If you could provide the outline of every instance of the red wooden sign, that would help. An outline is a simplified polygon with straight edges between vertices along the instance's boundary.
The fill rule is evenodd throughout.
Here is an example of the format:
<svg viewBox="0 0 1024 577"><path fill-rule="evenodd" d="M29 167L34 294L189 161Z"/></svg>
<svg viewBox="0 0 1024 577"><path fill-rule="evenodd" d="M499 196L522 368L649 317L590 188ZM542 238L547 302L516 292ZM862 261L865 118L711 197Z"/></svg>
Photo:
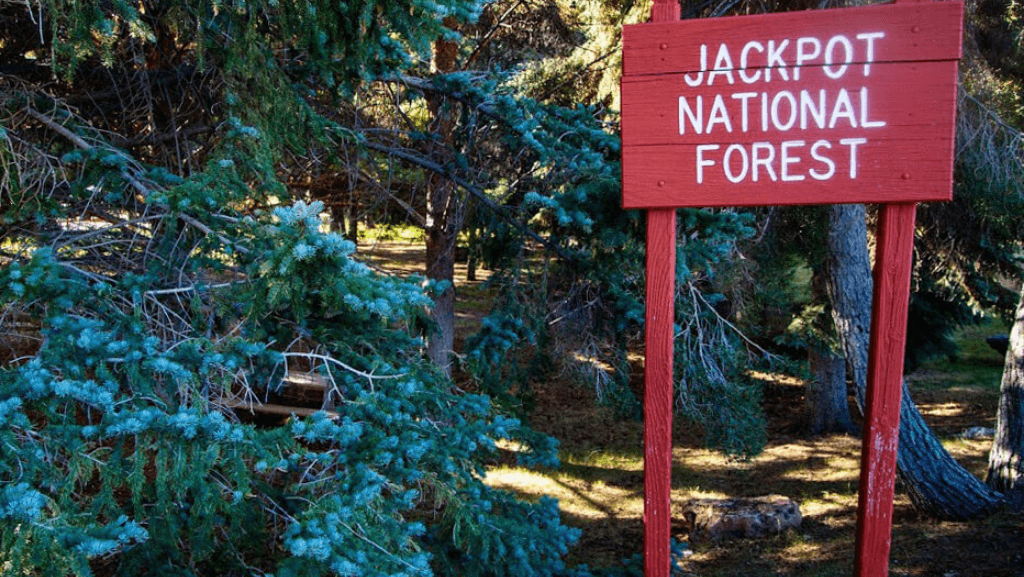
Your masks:
<svg viewBox="0 0 1024 577"><path fill-rule="evenodd" d="M680 22L678 0L655 0L650 24L625 27L622 102L624 207L647 209L645 412L645 577L668 577L670 570L674 283L675 277L676 207L880 202L872 318L854 572L857 577L886 577L888 567L916 202L951 198L957 62L961 52L962 3L901 0L889 5Z"/></svg>
<svg viewBox="0 0 1024 577"><path fill-rule="evenodd" d="M958 59L961 53L962 2L912 3L632 25L623 28L622 124L624 207L629 208L892 202L950 200Z"/></svg>

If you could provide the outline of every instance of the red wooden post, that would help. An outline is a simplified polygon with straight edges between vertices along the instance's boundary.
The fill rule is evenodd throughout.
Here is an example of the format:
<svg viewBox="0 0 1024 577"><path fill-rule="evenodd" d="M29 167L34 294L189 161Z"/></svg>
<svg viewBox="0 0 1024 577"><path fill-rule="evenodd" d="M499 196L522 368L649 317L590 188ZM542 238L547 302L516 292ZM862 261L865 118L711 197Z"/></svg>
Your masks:
<svg viewBox="0 0 1024 577"><path fill-rule="evenodd" d="M676 237L676 208L649 209L647 216L646 262L644 437L644 557L645 577L669 577L671 565L670 551L673 379L673 357ZM651 22L674 22L680 19L680 8L677 0L656 0L652 7Z"/></svg>
<svg viewBox="0 0 1024 577"><path fill-rule="evenodd" d="M644 477L645 577L668 577L670 568L670 506L672 447L673 361L676 220L675 209L652 209L647 215L646 293L644 427Z"/></svg>
<svg viewBox="0 0 1024 577"><path fill-rule="evenodd" d="M854 573L855 577L884 577L888 576L894 494L899 436L900 409L902 400L902 381L912 264L916 203L882 204L879 211L874 276L872 322L866 397L866 428L863 436ZM895 0L895 4L920 4L933 0Z"/></svg>
<svg viewBox="0 0 1024 577"><path fill-rule="evenodd" d="M902 386L902 380L912 262L916 204L882 204L879 215L874 278L874 289L866 403L866 428L863 438L855 565L855 577L885 577L888 573Z"/></svg>

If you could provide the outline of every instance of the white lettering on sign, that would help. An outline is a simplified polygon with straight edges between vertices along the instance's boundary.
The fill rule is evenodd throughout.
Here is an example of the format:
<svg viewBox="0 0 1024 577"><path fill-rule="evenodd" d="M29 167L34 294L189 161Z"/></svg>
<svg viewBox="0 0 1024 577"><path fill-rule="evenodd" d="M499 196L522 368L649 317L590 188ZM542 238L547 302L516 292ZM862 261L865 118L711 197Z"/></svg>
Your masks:
<svg viewBox="0 0 1024 577"><path fill-rule="evenodd" d="M872 118L868 98L868 89L864 87L852 94L844 88L830 95L824 88L814 94L802 89L798 94L785 90L774 93L741 92L728 94L728 102L722 94L716 94L710 107L705 107L704 97L700 95L693 97L679 96L679 134L711 134L719 124L725 132L733 132L731 111L738 111L740 120L739 131L745 133L750 131L751 106L755 110L754 114L762 120L759 126L760 132L779 131L788 131L798 124L799 129L869 128L884 127L887 122Z"/></svg>
<svg viewBox="0 0 1024 577"><path fill-rule="evenodd" d="M846 137L851 129L868 131L886 126L887 122L872 111L868 86L849 88L850 76L869 77L878 44L886 35L881 31L867 31L850 36L839 34L826 38L808 36L793 38L750 40L740 46L722 42L715 48L702 43L698 56L699 68L682 76L688 87L715 86L723 91L710 95L681 95L678 99L678 127L680 135L733 135L757 133L756 141L697 145L695 151L696 181L700 185L713 170L732 183L768 181L776 182L827 181L840 175L856 180L858 172L858 152L870 143L867 136ZM812 89L788 88L778 83L812 80L812 73L825 81L825 87ZM821 138L820 131L843 132L843 138ZM818 135L806 140L794 135L807 130L818 131ZM772 142L767 139L774 133L789 133L785 140ZM755 84L775 86L749 89L739 88ZM828 85L843 79L845 86Z"/></svg>
<svg viewBox="0 0 1024 577"><path fill-rule="evenodd" d="M749 144L731 144L725 147L719 144L704 144L696 146L696 182L703 185L706 169L719 167L729 182L738 183L747 180L754 182L764 179L774 182L791 182L805 180L808 176L815 180L830 180L836 173L836 159L844 159L849 167L848 175L851 180L857 178L857 159L858 147L868 142L867 138L843 138L836 143L822 139L809 144L802 140L787 140L777 144L770 142L756 142Z"/></svg>

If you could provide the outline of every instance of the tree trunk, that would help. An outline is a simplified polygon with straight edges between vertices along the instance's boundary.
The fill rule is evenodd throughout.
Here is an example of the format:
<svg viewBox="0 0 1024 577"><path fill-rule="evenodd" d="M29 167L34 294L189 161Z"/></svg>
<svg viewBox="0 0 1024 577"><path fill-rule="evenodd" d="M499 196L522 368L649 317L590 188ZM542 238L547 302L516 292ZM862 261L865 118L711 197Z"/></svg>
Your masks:
<svg viewBox="0 0 1024 577"><path fill-rule="evenodd" d="M827 245L826 269L827 291L832 307L832 314L849 371L855 384L856 400L861 413L865 413L865 402L873 284L870 258L867 247L866 211L864 205L831 205L829 209L829 231Z"/></svg>
<svg viewBox="0 0 1024 577"><path fill-rule="evenodd" d="M478 236L478 224L476 221L476 203L471 199L467 200L466 215L466 220L468 223L467 256L466 267L467 265L467 281L474 283L477 279L478 255L477 249Z"/></svg>
<svg viewBox="0 0 1024 577"><path fill-rule="evenodd" d="M931 516L942 519L962 520L991 512L1002 500L1002 496L972 475L951 457L925 422L913 402L904 381L901 411L898 459L898 477L917 509ZM860 205L834 205L829 208L830 230L828 242L828 290L832 303L834 318L848 365L853 373L858 405L864 414L865 407L868 346L870 334L872 279L866 240L867 230L864 206Z"/></svg>
<svg viewBox="0 0 1024 577"><path fill-rule="evenodd" d="M433 297L434 303L432 317L436 325L427 342L427 354L431 361L450 376L455 333L454 329L456 296L454 285L454 255L455 235L450 233L446 221L450 220L447 208L450 208L452 195L450 187L442 185L431 190L429 195L426 226L426 277L432 280L446 283L445 289Z"/></svg>
<svg viewBox="0 0 1024 577"><path fill-rule="evenodd" d="M827 343L816 344L812 343L808 349L808 359L813 378L808 384L806 397L809 421L809 432L813 435L832 433L856 433L856 428L851 420L847 395L847 370L844 357L833 352ZM827 298L827 266L814 266L812 278L812 297L816 303Z"/></svg>
<svg viewBox="0 0 1024 577"><path fill-rule="evenodd" d="M428 177L425 227L426 245L425 275L429 279L447 284L445 289L434 296L432 316L436 326L427 343L427 355L446 375L450 376L455 333L454 329L456 296L454 285L455 242L458 227L455 212L456 197L452 184L441 176L434 174ZM452 147L456 120L455 115L439 92L427 92L426 99L432 122L431 129L437 135L440 146L435 158L444 158L448 156L446 148ZM454 71L458 54L458 46L454 43L439 38L433 45L432 72L445 73Z"/></svg>
<svg viewBox="0 0 1024 577"><path fill-rule="evenodd" d="M1024 289L1022 291L1011 332L1002 379L996 431L990 455L986 481L995 490L1007 493L1014 492L1024 492L1024 484L1021 480L1024 476Z"/></svg>
<svg viewBox="0 0 1024 577"><path fill-rule="evenodd" d="M900 413L899 446L897 460L897 473L901 486L908 494L915 508L931 517L946 520L964 520L990 513L1002 503L1002 496L991 489L952 458L926 423L911 398L909 390L904 380Z"/></svg>
<svg viewBox="0 0 1024 577"><path fill-rule="evenodd" d="M847 395L845 358L828 351L822 352L812 347L808 353L813 379L808 385L807 397L807 407L809 415L809 432L813 435L838 432L843 433L851 433L856 430L850 418Z"/></svg>
<svg viewBox="0 0 1024 577"><path fill-rule="evenodd" d="M353 187L349 191L349 201L344 215L345 225L345 238L358 245L359 209L359 192L357 188Z"/></svg>

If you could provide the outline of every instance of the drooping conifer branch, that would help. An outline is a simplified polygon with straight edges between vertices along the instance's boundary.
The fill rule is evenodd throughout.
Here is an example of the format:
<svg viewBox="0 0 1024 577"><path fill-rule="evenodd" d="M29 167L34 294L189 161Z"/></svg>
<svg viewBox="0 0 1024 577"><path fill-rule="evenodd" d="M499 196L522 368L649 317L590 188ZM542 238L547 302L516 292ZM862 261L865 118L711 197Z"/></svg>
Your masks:
<svg viewBox="0 0 1024 577"><path fill-rule="evenodd" d="M517 229L523 234L543 245L546 249L556 254L566 262L571 264L576 262L576 258L565 252L562 248L541 236L524 224L507 213L504 209L489 198L484 191L446 169L439 164L417 155L388 146L383 145L370 141L362 141L361 145L373 150L391 155L430 171L448 180L470 194L494 214Z"/></svg>

